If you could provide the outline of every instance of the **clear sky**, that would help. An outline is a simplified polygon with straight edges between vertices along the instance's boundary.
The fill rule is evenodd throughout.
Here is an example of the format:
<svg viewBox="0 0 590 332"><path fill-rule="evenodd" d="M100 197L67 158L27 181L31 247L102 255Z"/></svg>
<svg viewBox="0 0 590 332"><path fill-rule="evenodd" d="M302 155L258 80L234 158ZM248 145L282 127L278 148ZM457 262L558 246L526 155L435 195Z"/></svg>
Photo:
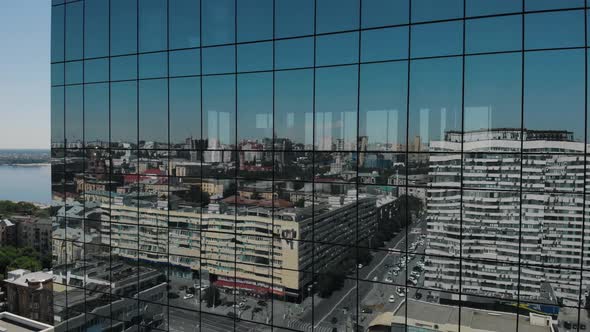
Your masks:
<svg viewBox="0 0 590 332"><path fill-rule="evenodd" d="M50 16L51 11L50 0L27 0L9 1L1 0L0 6L0 149L11 148L49 148L50 116Z"/></svg>

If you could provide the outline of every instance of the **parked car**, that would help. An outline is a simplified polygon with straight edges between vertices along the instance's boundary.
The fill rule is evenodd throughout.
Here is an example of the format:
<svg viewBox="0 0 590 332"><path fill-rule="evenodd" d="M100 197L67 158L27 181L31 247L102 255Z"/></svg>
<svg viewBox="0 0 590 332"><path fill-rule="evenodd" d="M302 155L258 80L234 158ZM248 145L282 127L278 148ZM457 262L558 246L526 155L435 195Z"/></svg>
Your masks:
<svg viewBox="0 0 590 332"><path fill-rule="evenodd" d="M394 303L395 301L395 297L392 293L392 295L390 295L389 300L390 303Z"/></svg>

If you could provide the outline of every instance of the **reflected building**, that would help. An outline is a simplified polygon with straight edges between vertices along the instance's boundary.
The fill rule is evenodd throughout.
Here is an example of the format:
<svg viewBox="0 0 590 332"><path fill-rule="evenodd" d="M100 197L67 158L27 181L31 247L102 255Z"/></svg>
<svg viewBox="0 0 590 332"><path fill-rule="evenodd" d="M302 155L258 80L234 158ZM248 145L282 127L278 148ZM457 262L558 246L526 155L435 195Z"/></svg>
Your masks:
<svg viewBox="0 0 590 332"><path fill-rule="evenodd" d="M443 141L430 142L431 151L444 152L430 157L429 172L431 182L427 191L428 255L425 286L451 291L461 290L462 294L469 294L514 300L518 299L543 303L556 303L561 300L571 306L578 306L580 285L586 290L590 284L589 280L580 280L579 268L583 258L586 265L587 250L582 241L586 232L583 227L586 211L583 197L585 177L584 143L574 141L572 132L511 129L507 128L460 133L448 132Z"/></svg>
<svg viewBox="0 0 590 332"><path fill-rule="evenodd" d="M52 249L55 299L53 311L58 331L319 331L367 330L375 319L384 318L384 330L495 330L510 332L548 330L527 325L533 320L564 330L590 325L586 309L590 310L587 226L588 209L587 188L587 5L582 0L504 1L455 0L52 0L51 77ZM447 319L456 315L474 320L455 324Z"/></svg>

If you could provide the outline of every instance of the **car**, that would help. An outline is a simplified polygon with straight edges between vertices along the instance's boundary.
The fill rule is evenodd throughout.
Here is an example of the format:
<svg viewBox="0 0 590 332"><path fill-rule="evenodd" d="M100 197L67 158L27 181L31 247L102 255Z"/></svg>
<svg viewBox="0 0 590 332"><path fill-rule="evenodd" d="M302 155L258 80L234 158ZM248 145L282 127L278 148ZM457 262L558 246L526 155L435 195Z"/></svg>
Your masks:
<svg viewBox="0 0 590 332"><path fill-rule="evenodd" d="M390 303L394 303L395 302L395 298L393 294L391 296L390 294L389 301Z"/></svg>
<svg viewBox="0 0 590 332"><path fill-rule="evenodd" d="M363 264L358 264L358 269L362 269L363 268Z"/></svg>
<svg viewBox="0 0 590 332"><path fill-rule="evenodd" d="M394 282L393 281L393 279L392 278L388 276L389 277L386 277L384 281L390 283Z"/></svg>
<svg viewBox="0 0 590 332"><path fill-rule="evenodd" d="M393 276L396 276L396 278L399 274L399 272L395 271L397 272L393 272Z"/></svg>
<svg viewBox="0 0 590 332"><path fill-rule="evenodd" d="M375 275L372 280L375 281L379 280L378 279L377 275L376 277Z"/></svg>
<svg viewBox="0 0 590 332"><path fill-rule="evenodd" d="M414 296L414 297L416 300L420 300L422 298L422 294L420 292L416 292Z"/></svg>
<svg viewBox="0 0 590 332"><path fill-rule="evenodd" d="M257 302L258 305L263 307L267 306L267 302L262 300L261 300Z"/></svg>
<svg viewBox="0 0 590 332"><path fill-rule="evenodd" d="M182 298L186 300L189 299L193 298L195 296L192 294L187 294Z"/></svg>
<svg viewBox="0 0 590 332"><path fill-rule="evenodd" d="M410 278L409 280L408 278L408 283L410 283L415 286L416 284L417 286L417 280L412 278Z"/></svg>
<svg viewBox="0 0 590 332"><path fill-rule="evenodd" d="M373 313L373 310L370 308L365 307L363 308L362 308L361 312L364 313L369 314Z"/></svg>
<svg viewBox="0 0 590 332"><path fill-rule="evenodd" d="M399 286L396 290L396 294L401 297L405 297L405 289L404 289L400 287Z"/></svg>
<svg viewBox="0 0 590 332"><path fill-rule="evenodd" d="M580 330L586 330L586 325L584 324L580 324L579 326Z"/></svg>
<svg viewBox="0 0 590 332"><path fill-rule="evenodd" d="M412 277L418 278L420 277L420 273L416 271L412 271L411 274Z"/></svg>
<svg viewBox="0 0 590 332"><path fill-rule="evenodd" d="M402 269L398 266L397 266L393 268L393 272L398 272Z"/></svg>
<svg viewBox="0 0 590 332"><path fill-rule="evenodd" d="M241 308L242 308L246 305L245 302L241 302L237 305Z"/></svg>

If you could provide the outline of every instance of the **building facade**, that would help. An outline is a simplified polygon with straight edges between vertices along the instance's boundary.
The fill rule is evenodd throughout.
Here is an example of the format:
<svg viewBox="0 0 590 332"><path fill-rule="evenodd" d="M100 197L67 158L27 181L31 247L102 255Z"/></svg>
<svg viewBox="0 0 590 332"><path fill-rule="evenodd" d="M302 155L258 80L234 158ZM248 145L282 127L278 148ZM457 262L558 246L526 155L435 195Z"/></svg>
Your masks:
<svg viewBox="0 0 590 332"><path fill-rule="evenodd" d="M540 315L547 328L566 330L590 325L589 311L587 126L588 12L586 0L296 0L51 0L51 143L53 212L51 230L55 301L53 309L57 331L302 331L365 330L378 315L396 312L395 328L422 329L437 320L435 309L425 311L421 320L401 304L412 300L447 313L472 313L473 323L444 321L448 329L508 329L487 325L486 312L497 312L515 327L508 331L526 331L531 314ZM42 234L27 242L43 248Z"/></svg>

